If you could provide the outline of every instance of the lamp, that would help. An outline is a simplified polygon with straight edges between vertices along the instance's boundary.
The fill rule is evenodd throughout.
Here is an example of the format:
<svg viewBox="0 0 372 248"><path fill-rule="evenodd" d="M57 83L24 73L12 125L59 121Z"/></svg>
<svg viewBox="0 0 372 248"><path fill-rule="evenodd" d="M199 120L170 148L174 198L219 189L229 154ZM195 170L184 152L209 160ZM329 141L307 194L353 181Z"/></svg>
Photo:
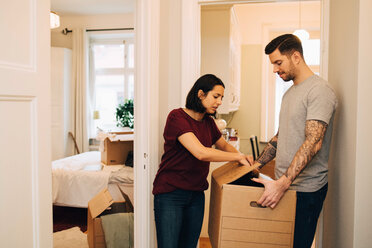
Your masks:
<svg viewBox="0 0 372 248"><path fill-rule="evenodd" d="M304 29L302 29L301 24L301 0L299 2L299 29L296 30L292 33L295 35L299 38L302 42L309 39L310 36L308 32Z"/></svg>
<svg viewBox="0 0 372 248"><path fill-rule="evenodd" d="M51 29L58 28L60 25L60 19L58 15L54 12L51 11L50 14L50 27Z"/></svg>
<svg viewBox="0 0 372 248"><path fill-rule="evenodd" d="M95 110L94 112L93 110L93 119L95 120L100 119L100 114L99 110Z"/></svg>

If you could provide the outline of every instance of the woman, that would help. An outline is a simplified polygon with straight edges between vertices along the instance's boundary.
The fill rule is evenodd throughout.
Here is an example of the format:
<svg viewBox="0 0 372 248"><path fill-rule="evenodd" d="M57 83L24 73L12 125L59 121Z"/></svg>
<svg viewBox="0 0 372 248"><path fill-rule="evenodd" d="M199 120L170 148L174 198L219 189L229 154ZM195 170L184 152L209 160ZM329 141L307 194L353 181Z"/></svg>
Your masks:
<svg viewBox="0 0 372 248"><path fill-rule="evenodd" d="M248 157L238 151L224 140L214 121L210 116L215 114L218 107L222 102L224 91L224 83L214 75L208 74L198 79L188 94L186 101L186 108L175 109L169 113L164 131L164 153L153 186L155 219L157 234L158 248L171 248L182 247L193 248L197 245L202 225L204 212L204 192L208 187L207 177L209 170L209 162L228 161L237 161L244 165L249 166ZM220 150L212 149L212 144Z"/></svg>

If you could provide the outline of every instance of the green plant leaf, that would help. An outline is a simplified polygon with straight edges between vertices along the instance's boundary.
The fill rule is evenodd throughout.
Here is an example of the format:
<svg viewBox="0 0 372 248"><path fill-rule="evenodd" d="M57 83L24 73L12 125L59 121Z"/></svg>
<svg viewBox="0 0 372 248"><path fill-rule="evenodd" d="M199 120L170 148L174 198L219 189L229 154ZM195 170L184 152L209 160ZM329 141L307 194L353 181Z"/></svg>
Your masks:
<svg viewBox="0 0 372 248"><path fill-rule="evenodd" d="M134 124L134 113L133 100L131 99L126 99L124 103L123 104L119 104L117 108L116 109L116 114L117 126L120 127L126 127L133 128Z"/></svg>

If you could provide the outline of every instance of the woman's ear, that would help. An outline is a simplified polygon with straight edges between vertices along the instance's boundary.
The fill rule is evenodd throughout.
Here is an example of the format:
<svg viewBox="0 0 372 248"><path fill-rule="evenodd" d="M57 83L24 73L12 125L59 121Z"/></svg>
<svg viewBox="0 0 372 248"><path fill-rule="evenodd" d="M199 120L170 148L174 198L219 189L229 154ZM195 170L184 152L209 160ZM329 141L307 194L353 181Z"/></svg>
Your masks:
<svg viewBox="0 0 372 248"><path fill-rule="evenodd" d="M204 92L200 89L198 92L198 98L201 99L205 96Z"/></svg>

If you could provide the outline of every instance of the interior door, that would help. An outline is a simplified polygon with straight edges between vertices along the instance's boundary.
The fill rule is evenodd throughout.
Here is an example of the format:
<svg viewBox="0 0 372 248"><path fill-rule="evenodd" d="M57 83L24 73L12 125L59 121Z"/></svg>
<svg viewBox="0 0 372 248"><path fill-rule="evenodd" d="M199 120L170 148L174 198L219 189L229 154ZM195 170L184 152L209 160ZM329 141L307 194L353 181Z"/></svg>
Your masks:
<svg viewBox="0 0 372 248"><path fill-rule="evenodd" d="M15 1L0 1L0 107L0 221L0 233L1 247L52 247L52 206L51 191L50 136L50 57L49 0L19 0Z"/></svg>

